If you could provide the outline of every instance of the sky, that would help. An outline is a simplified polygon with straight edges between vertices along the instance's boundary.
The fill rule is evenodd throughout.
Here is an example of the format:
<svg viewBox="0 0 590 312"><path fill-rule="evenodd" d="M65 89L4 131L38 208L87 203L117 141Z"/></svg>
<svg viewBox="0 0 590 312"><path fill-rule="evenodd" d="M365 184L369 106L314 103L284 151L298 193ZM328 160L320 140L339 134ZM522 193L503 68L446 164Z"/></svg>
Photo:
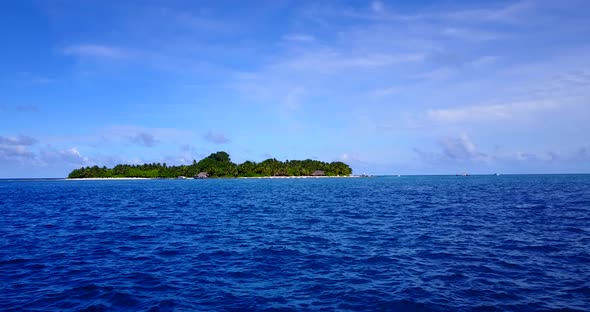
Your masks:
<svg viewBox="0 0 590 312"><path fill-rule="evenodd" d="M347 162L356 174L557 173L590 173L590 0L550 1L279 1L97 1L21 1L1 1L0 7L0 178L31 177L65 177L74 167L164 162L170 165L187 164L218 151L228 151L234 162L295 159L312 159Z"/></svg>

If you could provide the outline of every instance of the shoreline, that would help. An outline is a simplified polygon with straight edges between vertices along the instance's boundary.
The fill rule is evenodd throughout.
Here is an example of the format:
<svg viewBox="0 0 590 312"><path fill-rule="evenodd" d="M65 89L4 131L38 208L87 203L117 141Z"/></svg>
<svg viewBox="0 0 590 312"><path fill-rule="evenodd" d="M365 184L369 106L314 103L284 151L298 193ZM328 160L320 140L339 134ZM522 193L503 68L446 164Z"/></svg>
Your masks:
<svg viewBox="0 0 590 312"><path fill-rule="evenodd" d="M352 175L348 176L274 176L252 177L210 177L205 179L302 179L333 178L360 178L365 177L358 175ZM194 180L201 180L196 178L187 178L183 179L173 178L159 178L161 177L154 178L132 177L122 177L118 178L114 177L109 177L105 178L64 178L63 180L73 181L80 180L90 181L111 180Z"/></svg>

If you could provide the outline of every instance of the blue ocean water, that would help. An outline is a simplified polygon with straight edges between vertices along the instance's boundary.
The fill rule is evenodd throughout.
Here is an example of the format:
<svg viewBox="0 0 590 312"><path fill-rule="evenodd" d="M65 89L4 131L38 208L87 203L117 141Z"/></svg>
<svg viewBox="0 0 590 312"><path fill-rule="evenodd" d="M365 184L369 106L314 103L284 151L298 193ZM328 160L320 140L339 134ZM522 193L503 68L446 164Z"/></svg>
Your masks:
<svg viewBox="0 0 590 312"><path fill-rule="evenodd" d="M197 310L446 311L582 311L590 309L590 175L516 175L512 176L413 176L346 179L219 179L197 180L83 181L0 181L0 310L51 311L193 311Z"/></svg>

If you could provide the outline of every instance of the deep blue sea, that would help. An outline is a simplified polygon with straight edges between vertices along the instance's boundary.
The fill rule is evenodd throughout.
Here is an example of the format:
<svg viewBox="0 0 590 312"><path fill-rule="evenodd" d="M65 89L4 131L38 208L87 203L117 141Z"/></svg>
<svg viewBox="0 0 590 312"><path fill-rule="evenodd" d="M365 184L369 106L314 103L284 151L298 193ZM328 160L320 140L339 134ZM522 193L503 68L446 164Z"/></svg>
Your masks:
<svg viewBox="0 0 590 312"><path fill-rule="evenodd" d="M0 181L0 311L189 311L308 310L331 311L590 311L590 175L504 175L500 176L413 176L346 179L245 179L88 181Z"/></svg>

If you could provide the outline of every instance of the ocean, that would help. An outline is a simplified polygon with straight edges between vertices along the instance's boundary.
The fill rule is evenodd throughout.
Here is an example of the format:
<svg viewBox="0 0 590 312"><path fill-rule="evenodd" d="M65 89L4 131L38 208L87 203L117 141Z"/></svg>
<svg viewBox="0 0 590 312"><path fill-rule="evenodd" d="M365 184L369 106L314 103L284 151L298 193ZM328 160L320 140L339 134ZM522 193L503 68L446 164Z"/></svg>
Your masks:
<svg viewBox="0 0 590 312"><path fill-rule="evenodd" d="M590 311L590 175L504 175L500 176L410 176L343 179L258 179L51 181L0 181L0 311L309 311Z"/></svg>

